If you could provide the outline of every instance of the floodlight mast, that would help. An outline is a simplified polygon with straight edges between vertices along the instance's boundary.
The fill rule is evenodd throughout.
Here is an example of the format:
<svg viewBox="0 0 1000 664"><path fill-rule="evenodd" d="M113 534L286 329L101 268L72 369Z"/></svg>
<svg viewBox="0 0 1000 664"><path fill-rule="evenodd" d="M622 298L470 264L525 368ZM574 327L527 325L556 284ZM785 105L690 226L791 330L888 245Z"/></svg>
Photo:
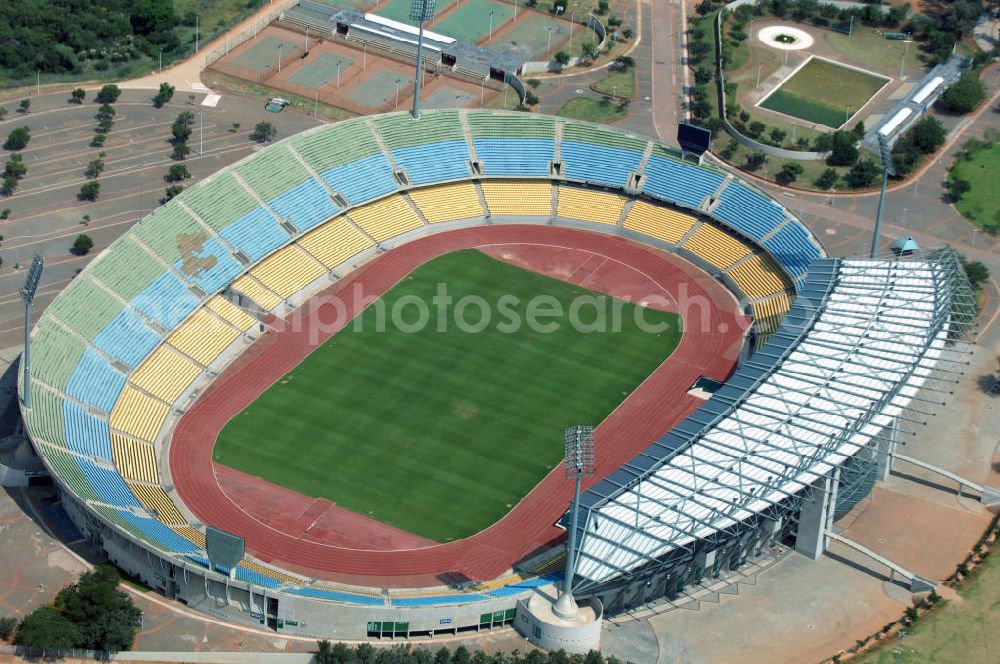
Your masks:
<svg viewBox="0 0 1000 664"><path fill-rule="evenodd" d="M564 465L566 477L575 480L574 498L571 507L568 529L569 533L567 547L566 567L562 592L553 608L553 614L567 621L576 617L577 605L572 594L572 583L575 571L576 534L582 478L592 476L595 471L593 426L578 425L565 429L565 458Z"/></svg>
<svg viewBox="0 0 1000 664"><path fill-rule="evenodd" d="M28 272L24 286L18 291L25 305L24 338L24 346L22 354L23 373L22 380L22 403L25 409L30 408L30 333L31 326L30 315L31 306L38 287L44 264L44 260L41 255L35 254Z"/></svg>
<svg viewBox="0 0 1000 664"><path fill-rule="evenodd" d="M420 98L421 88L424 23L434 18L436 7L436 0L412 0L409 18L418 22L418 36L415 85L412 115L414 119L418 119L420 112Z"/></svg>
<svg viewBox="0 0 1000 664"><path fill-rule="evenodd" d="M895 175L895 169L892 161L891 148L884 135L879 134L878 138L879 150L883 169L881 187L873 233L872 241L870 249L870 258L875 258L878 251L878 247L880 239L880 230L886 192L888 175Z"/></svg>

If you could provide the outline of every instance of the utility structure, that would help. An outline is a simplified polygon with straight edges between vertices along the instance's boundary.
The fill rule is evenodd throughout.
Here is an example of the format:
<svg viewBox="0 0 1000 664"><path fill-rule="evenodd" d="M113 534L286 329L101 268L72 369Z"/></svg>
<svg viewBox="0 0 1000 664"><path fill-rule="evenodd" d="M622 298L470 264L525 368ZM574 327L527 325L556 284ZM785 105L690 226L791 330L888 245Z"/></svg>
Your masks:
<svg viewBox="0 0 1000 664"><path fill-rule="evenodd" d="M886 193L888 176L896 174L892 161L891 148L885 136L881 132L878 136L879 150L883 169L880 194L878 202L876 215L869 257L875 259L878 249L880 234L880 229L884 206L884 200Z"/></svg>
<svg viewBox="0 0 1000 664"><path fill-rule="evenodd" d="M576 425L565 430L565 456L564 467L566 477L575 481L574 496L570 511L569 521L567 525L568 535L566 567L562 592L553 608L553 613L564 620L571 620L576 617L578 608L572 592L572 585L575 569L575 554L577 526L582 479L594 475L595 465L593 426Z"/></svg>
<svg viewBox="0 0 1000 664"><path fill-rule="evenodd" d="M409 16L410 19L418 23L418 38L416 64L414 97L412 115L414 119L418 119L420 112L420 102L422 67L422 57L424 29L424 23L434 18L436 7L436 0L412 0Z"/></svg>
<svg viewBox="0 0 1000 664"><path fill-rule="evenodd" d="M44 260L42 256L36 253L34 256L23 287L18 291L25 305L24 340L24 348L22 354L23 373L22 380L22 401L24 408L30 408L30 332L31 328L30 313L32 303L39 283L43 268Z"/></svg>

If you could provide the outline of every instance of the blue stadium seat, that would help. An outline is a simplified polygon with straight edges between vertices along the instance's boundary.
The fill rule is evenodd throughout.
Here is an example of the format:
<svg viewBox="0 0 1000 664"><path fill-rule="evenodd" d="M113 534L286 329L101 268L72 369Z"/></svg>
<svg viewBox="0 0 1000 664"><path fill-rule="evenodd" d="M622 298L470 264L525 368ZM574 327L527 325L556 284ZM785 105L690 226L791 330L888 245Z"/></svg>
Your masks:
<svg viewBox="0 0 1000 664"><path fill-rule="evenodd" d="M385 606L385 601L381 598L332 590L306 587L307 588L291 589L286 592L306 597L336 601L346 603L370 606Z"/></svg>
<svg viewBox="0 0 1000 664"><path fill-rule="evenodd" d="M87 348L75 368L67 384L66 393L80 402L94 406L109 413L126 382L126 377L112 368L107 359L92 348Z"/></svg>
<svg viewBox="0 0 1000 664"><path fill-rule="evenodd" d="M254 261L258 261L289 241L289 235L279 227L276 219L260 205L224 228L219 232L223 238L237 249L243 252Z"/></svg>
<svg viewBox="0 0 1000 664"><path fill-rule="evenodd" d="M184 283L172 274L168 272L163 274L131 300L130 304L147 317L160 323L166 330L170 330L178 325L199 306L200 302L191 292Z"/></svg>
<svg viewBox="0 0 1000 664"><path fill-rule="evenodd" d="M453 140L401 148L392 151L393 158L398 168L405 170L410 183L420 185L468 177L470 173L467 163L470 159L468 147L464 140Z"/></svg>
<svg viewBox="0 0 1000 664"><path fill-rule="evenodd" d="M235 575L237 579L257 586L269 588L277 588L283 584L278 580L264 575L256 571L248 569L243 567L237 566Z"/></svg>
<svg viewBox="0 0 1000 664"><path fill-rule="evenodd" d="M271 199L268 204L276 213L291 220L300 231L305 231L335 216L339 209L332 201L327 190L312 178Z"/></svg>
<svg viewBox="0 0 1000 664"><path fill-rule="evenodd" d="M479 594L456 594L452 595L429 596L407 597L396 597L392 598L392 605L402 607L414 607L443 605L476 602L483 601L490 599L487 595Z"/></svg>
<svg viewBox="0 0 1000 664"><path fill-rule="evenodd" d="M379 197L396 190L398 186L393 176L393 169L384 154L375 154L335 168L330 169L320 174L322 178L333 190L342 194L353 206Z"/></svg>
<svg viewBox="0 0 1000 664"><path fill-rule="evenodd" d="M647 177L644 191L667 201L674 202L695 209L701 205L703 199L716 191L724 179L723 175L687 164L657 156L651 156L644 171Z"/></svg>
<svg viewBox="0 0 1000 664"><path fill-rule="evenodd" d="M142 507L128 488L119 474L98 466L87 458L76 457L75 460L94 491L102 502L115 506L140 508Z"/></svg>
<svg viewBox="0 0 1000 664"><path fill-rule="evenodd" d="M63 402L64 420L67 444L70 449L85 455L99 457L112 462L108 422L87 412L83 407L66 398Z"/></svg>
<svg viewBox="0 0 1000 664"><path fill-rule="evenodd" d="M104 329L95 336L93 344L110 355L121 359L131 369L135 369L139 364L158 344L162 340L153 330L149 328L137 314L128 309L123 309Z"/></svg>
<svg viewBox="0 0 1000 664"><path fill-rule="evenodd" d="M820 255L819 249L810 241L807 233L801 225L795 222L791 222L784 226L772 236L763 241L764 246L769 250L773 257L777 260L793 275L797 276L807 272L809 264Z"/></svg>
<svg viewBox="0 0 1000 664"><path fill-rule="evenodd" d="M746 236L759 240L769 233L789 215L780 206L742 184L734 181L728 184L721 194L721 202L712 214Z"/></svg>
<svg viewBox="0 0 1000 664"><path fill-rule="evenodd" d="M554 141L550 139L503 139L487 138L474 140L474 144L478 159L482 163L484 174L489 175L534 176L548 176L549 166L554 159Z"/></svg>
<svg viewBox="0 0 1000 664"><path fill-rule="evenodd" d="M175 262L173 267L191 283L198 286L210 294L222 289L244 270L219 239L213 236L207 239L202 246L202 251L194 253L192 259L205 259L211 257L215 257L215 264L205 269L193 270L190 266L186 266L183 259Z"/></svg>
<svg viewBox="0 0 1000 664"><path fill-rule="evenodd" d="M563 174L568 178L582 181L599 183L619 187L627 186L630 173L636 171L644 154L635 151L563 140L561 144L561 161L563 165Z"/></svg>
<svg viewBox="0 0 1000 664"><path fill-rule="evenodd" d="M198 550L196 546L186 539L182 537L165 525L154 519L145 517L141 517L124 510L115 510L122 518L137 530L144 534L151 540L160 544L163 549L171 552L183 554L193 552Z"/></svg>

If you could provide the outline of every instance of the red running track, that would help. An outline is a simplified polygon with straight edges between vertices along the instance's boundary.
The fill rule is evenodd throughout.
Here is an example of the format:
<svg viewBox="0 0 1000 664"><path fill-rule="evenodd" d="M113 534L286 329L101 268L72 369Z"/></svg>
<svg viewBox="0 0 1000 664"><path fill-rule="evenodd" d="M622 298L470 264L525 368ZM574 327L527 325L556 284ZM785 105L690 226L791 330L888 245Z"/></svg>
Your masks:
<svg viewBox="0 0 1000 664"><path fill-rule="evenodd" d="M352 525L347 511L249 476L239 478L244 490L234 490L234 471L212 463L213 444L225 423L351 319L365 305L348 295L357 284L367 297L382 295L418 266L438 256L461 249L480 247L497 257L517 262L532 254L530 247L519 255L505 256L512 246L531 245L570 255L595 254L609 262L605 270L578 263L576 273L563 262L542 270L614 295L635 293L636 274L662 287L672 301L657 307L676 310L684 316L684 334L675 352L596 428L598 472L584 484L589 487L640 452L703 403L685 392L701 374L725 380L735 365L748 321L737 309L733 297L721 284L681 258L614 236L552 226L499 225L449 231L415 240L388 252L304 304L229 366L181 419L174 432L169 453L172 480L185 505L205 523L244 536L248 552L266 562L305 575L348 583L394 587L433 585L458 577L479 580L496 578L533 551L556 543L564 532L553 525L571 498L571 485L563 479L561 468L555 469L500 521L464 540L438 544L383 528L357 514ZM327 302L341 294L348 311L333 324ZM340 536L310 535L321 518L341 529Z"/></svg>

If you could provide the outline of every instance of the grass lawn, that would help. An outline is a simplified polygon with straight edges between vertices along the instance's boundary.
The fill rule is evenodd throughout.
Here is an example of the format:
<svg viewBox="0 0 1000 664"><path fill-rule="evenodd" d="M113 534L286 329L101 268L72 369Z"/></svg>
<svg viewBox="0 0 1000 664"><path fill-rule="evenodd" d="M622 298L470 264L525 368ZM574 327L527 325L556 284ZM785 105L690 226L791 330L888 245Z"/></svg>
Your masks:
<svg viewBox="0 0 1000 664"><path fill-rule="evenodd" d="M836 128L841 125L887 83L887 79L869 74L814 57L761 103L761 107L812 122Z"/></svg>
<svg viewBox="0 0 1000 664"><path fill-rule="evenodd" d="M950 602L918 620L914 626L906 630L905 638L892 639L880 647L852 661L861 664L995 664L1000 658L1000 562L995 551L992 556L981 565L972 582L960 592L963 602Z"/></svg>
<svg viewBox="0 0 1000 664"><path fill-rule="evenodd" d="M635 96L636 84L636 71L633 69L622 71L617 71L598 81L591 85L592 89L599 93L613 95L618 97L631 98Z"/></svg>
<svg viewBox="0 0 1000 664"><path fill-rule="evenodd" d="M576 97L565 102L559 109L556 114L563 117L601 123L608 123L624 117L628 114L628 110L615 103L605 103L601 100L585 97Z"/></svg>
<svg viewBox="0 0 1000 664"><path fill-rule="evenodd" d="M1000 225L1000 180L996 177L1000 168L1000 142L994 142L991 148L982 147L973 151L971 160L960 159L955 162L950 172L950 177L963 179L970 182L971 190L960 198L956 205L958 211L971 222L980 227Z"/></svg>
<svg viewBox="0 0 1000 664"><path fill-rule="evenodd" d="M321 102L317 104L313 100L276 88L251 82L213 70L207 68L202 75L202 81L213 89L244 96L252 95L265 99L275 96L280 96L292 102L294 106L309 112L313 109L317 110L319 118L331 121L337 121L357 116L348 110Z"/></svg>
<svg viewBox="0 0 1000 664"><path fill-rule="evenodd" d="M479 333L458 330L450 307L445 331L439 332L436 314L422 331L408 333L390 324L379 333L377 307L371 306L360 315L361 332L353 324L334 336L222 428L214 449L214 460L311 496L324 497L350 509L439 542L470 536L497 521L563 459L563 428L578 423L599 423L675 349L681 335L678 315L644 309L646 320L670 325L661 335L641 330L635 321L635 306L623 303L620 330L586 333L575 332L564 318L556 331L544 333L523 325L513 331L497 325L509 319L500 296L519 298L511 308L524 321L529 300L542 294L553 297L568 312L570 301L591 291L503 263L472 249L442 256L417 269L384 296L385 311L416 298L429 304L442 283L457 303L465 295L481 295L493 310L492 322ZM479 321L481 308L466 307L465 321ZM418 315L411 303L403 311L404 323L412 323ZM583 307L580 318L593 321L594 307Z"/></svg>

